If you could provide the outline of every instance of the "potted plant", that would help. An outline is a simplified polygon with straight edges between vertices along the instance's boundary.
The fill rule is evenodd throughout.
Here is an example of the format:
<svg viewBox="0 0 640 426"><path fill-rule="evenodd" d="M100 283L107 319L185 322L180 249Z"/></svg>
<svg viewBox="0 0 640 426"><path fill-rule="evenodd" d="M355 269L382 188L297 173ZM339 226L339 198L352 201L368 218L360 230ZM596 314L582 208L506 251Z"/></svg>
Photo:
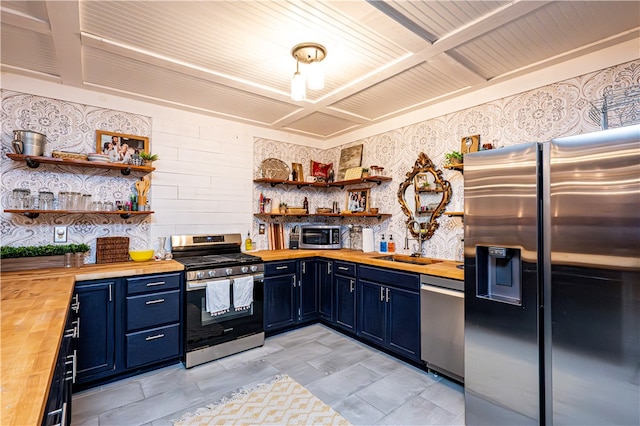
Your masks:
<svg viewBox="0 0 640 426"><path fill-rule="evenodd" d="M287 203L283 202L282 201L279 205L279 210L280 214L285 214L288 206Z"/></svg>
<svg viewBox="0 0 640 426"><path fill-rule="evenodd" d="M459 165L463 163L463 154L458 151L453 151L453 152L445 154L445 164L451 166Z"/></svg>
<svg viewBox="0 0 640 426"><path fill-rule="evenodd" d="M71 257L75 252L75 266L80 266L83 262L83 255L91 248L86 244L68 244L64 245L26 246L11 247L9 246L1 246L0 251L1 267L3 271L13 271L29 269L55 268L65 266L65 255L70 253ZM78 262L82 259L82 263Z"/></svg>
<svg viewBox="0 0 640 426"><path fill-rule="evenodd" d="M369 171L369 169L367 168L363 168L362 171L361 177L364 178L368 178L370 176Z"/></svg>
<svg viewBox="0 0 640 426"><path fill-rule="evenodd" d="M141 151L138 155L143 161L145 165L149 165L154 161L158 160L159 158L157 154L152 154Z"/></svg>

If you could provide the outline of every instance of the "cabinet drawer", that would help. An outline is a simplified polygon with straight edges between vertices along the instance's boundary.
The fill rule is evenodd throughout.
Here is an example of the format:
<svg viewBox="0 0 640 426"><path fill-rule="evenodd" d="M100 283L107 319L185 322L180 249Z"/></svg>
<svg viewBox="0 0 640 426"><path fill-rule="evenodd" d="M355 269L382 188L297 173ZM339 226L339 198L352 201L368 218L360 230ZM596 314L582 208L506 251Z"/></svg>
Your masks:
<svg viewBox="0 0 640 426"><path fill-rule="evenodd" d="M135 294L153 291L163 291L173 289L179 289L181 281L181 273L173 273L169 274L162 274L142 276L133 278L126 278L127 294Z"/></svg>
<svg viewBox="0 0 640 426"><path fill-rule="evenodd" d="M419 280L419 275L405 272L392 271L387 269L365 266L359 266L359 280L364 280L371 281L382 284L419 292L420 287Z"/></svg>
<svg viewBox="0 0 640 426"><path fill-rule="evenodd" d="M128 331L150 327L170 323L179 322L180 312L180 290L173 290L175 291L153 293L136 296L131 296L126 298L126 322Z"/></svg>
<svg viewBox="0 0 640 426"><path fill-rule="evenodd" d="M126 366L129 368L151 363L180 355L179 334L180 324L174 324L168 326L155 328L134 333L126 334Z"/></svg>
<svg viewBox="0 0 640 426"><path fill-rule="evenodd" d="M343 275L344 276L355 277L356 275L356 264L339 261L335 261L334 263L335 267L335 274Z"/></svg>
<svg viewBox="0 0 640 426"><path fill-rule="evenodd" d="M292 273L296 273L296 261L287 261L285 262L269 262L265 264L265 276L274 276L288 274Z"/></svg>

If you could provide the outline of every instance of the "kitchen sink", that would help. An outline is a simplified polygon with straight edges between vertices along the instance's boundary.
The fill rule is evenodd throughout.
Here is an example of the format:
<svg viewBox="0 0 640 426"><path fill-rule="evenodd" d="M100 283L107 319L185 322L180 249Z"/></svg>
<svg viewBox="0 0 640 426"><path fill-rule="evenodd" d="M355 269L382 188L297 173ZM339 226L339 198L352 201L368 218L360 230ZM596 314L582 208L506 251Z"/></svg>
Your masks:
<svg viewBox="0 0 640 426"><path fill-rule="evenodd" d="M386 255L380 256L373 257L373 259L389 261L395 262L412 264L421 265L428 265L442 262L442 260L420 257L414 257L406 255Z"/></svg>

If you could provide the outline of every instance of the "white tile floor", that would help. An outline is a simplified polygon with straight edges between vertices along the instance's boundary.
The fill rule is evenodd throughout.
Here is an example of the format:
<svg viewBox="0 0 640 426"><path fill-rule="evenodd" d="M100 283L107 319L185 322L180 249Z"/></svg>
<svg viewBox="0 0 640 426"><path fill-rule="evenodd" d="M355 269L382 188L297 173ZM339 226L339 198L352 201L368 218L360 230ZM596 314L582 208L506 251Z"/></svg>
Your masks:
<svg viewBox="0 0 640 426"><path fill-rule="evenodd" d="M277 374L287 374L333 408L354 425L464 425L464 396L462 386L444 378L430 374L321 325L316 324L268 338L264 346L189 369L179 364L75 394L73 398L72 425L169 425L183 414L217 401L242 387L249 387L271 380Z"/></svg>

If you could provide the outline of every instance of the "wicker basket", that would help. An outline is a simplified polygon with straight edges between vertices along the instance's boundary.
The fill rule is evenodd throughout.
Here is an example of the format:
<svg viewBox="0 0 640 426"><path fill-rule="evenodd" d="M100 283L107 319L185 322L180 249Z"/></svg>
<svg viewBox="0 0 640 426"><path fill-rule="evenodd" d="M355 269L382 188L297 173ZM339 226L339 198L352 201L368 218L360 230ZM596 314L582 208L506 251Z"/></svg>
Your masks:
<svg viewBox="0 0 640 426"><path fill-rule="evenodd" d="M129 246L129 237L104 237L102 238L97 238L96 249L96 264L105 263L125 262L129 260L129 256L128 252Z"/></svg>
<svg viewBox="0 0 640 426"><path fill-rule="evenodd" d="M299 207L288 207L286 210L287 214L306 214L306 209Z"/></svg>
<svg viewBox="0 0 640 426"><path fill-rule="evenodd" d="M59 151L53 151L51 155L55 158L60 158L64 160L79 160L86 161L87 159L87 154L76 153Z"/></svg>

